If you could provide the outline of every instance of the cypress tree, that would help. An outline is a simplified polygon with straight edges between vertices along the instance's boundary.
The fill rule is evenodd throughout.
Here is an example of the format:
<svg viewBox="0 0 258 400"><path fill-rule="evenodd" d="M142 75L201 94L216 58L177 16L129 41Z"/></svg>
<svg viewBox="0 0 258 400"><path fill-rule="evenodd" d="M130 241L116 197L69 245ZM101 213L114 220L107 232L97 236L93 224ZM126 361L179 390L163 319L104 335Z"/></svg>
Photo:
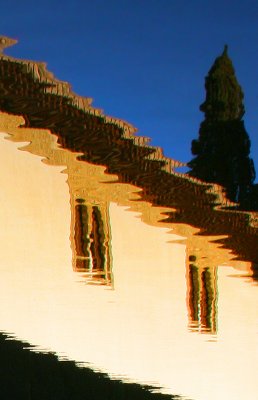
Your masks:
<svg viewBox="0 0 258 400"><path fill-rule="evenodd" d="M253 161L249 156L250 152L250 140L245 128L243 118L244 112L243 97L243 93L240 86L237 81L233 65L227 53L227 46L225 46L223 53L216 59L205 80L206 98L204 103L200 105L200 110L204 113L205 117L200 126L198 139L192 141L192 154L195 156L188 164L191 170L188 174L208 182L218 183L224 187L227 197L231 200L240 203L240 207L244 208L249 201L255 177L255 173Z"/></svg>

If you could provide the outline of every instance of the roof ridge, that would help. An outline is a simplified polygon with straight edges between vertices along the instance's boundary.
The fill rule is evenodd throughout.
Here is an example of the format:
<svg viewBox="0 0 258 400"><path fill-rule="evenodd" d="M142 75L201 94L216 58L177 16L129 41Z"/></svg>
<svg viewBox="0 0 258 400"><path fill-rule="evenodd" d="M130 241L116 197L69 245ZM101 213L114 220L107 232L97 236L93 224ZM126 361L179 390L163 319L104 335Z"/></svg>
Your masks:
<svg viewBox="0 0 258 400"><path fill-rule="evenodd" d="M2 51L7 47L15 44L18 42L5 36L0 36L0 60L15 63L23 67L23 72L33 75L35 81L44 87L44 93L52 95L56 95L68 100L69 104L81 111L85 112L88 114L102 119L105 124L114 125L119 128L124 140L132 141L134 145L147 151L143 156L144 160L151 162L155 161L159 163L159 168L167 173L171 175L177 176L184 180L204 188L206 193L216 195L217 199L215 204L216 208L231 207L235 207L236 204L228 200L225 195L222 187L216 184L208 183L191 176L177 172L173 169L183 166L187 164L165 156L161 147L153 146L148 144L150 140L148 137L135 135L138 129L133 125L121 119L105 115L102 110L92 106L92 98L84 97L78 95L72 91L71 85L67 82L59 80L55 77L53 73L47 70L47 64L43 62L38 62L29 60L19 59L3 54Z"/></svg>

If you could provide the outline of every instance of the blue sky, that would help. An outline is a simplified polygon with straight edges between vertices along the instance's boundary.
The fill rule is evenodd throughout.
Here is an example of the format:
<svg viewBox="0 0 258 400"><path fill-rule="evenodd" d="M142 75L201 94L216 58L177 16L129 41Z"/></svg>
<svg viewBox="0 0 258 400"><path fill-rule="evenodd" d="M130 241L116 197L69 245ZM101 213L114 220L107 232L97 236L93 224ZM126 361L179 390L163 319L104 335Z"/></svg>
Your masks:
<svg viewBox="0 0 258 400"><path fill-rule="evenodd" d="M1 4L1 34L16 38L20 43L9 50L8 54L18 57L47 62L49 68L57 78L68 81L76 93L95 99L93 105L103 109L105 113L128 121L139 129L139 134L151 137L153 145L160 145L164 150L165 155L185 162L191 159L191 139L197 138L200 123L204 117L198 109L205 96L204 79L214 60L222 52L225 43L229 44L229 54L235 67L237 78L244 92L246 113L244 117L246 128L252 143L251 155L254 160L258 177L258 2L253 0L218 0L214 2L207 0L65 0L47 0L43 2L10 0Z"/></svg>

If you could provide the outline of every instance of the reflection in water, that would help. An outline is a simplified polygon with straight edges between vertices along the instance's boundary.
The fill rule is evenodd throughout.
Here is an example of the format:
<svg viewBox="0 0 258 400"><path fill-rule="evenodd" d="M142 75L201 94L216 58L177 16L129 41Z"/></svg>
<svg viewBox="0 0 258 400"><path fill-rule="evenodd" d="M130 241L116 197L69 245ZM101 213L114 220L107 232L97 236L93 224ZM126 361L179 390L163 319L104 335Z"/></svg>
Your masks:
<svg viewBox="0 0 258 400"><path fill-rule="evenodd" d="M107 285L112 284L111 246L110 235L110 224L108 212L108 207L106 204L100 205L95 205L85 204L84 200L80 198L75 200L75 205L71 202L72 219L71 231L73 254L74 261L73 259L74 270L78 272L83 272L88 284L89 283L96 284L103 284Z"/></svg>
<svg viewBox="0 0 258 400"><path fill-rule="evenodd" d="M96 165L103 165L108 173L115 174L120 182L133 184L141 188L143 200L157 206L163 206L173 208L169 216L170 222L183 223L197 227L202 234L224 236L221 240L221 244L227 248L232 249L235 255L246 261L258 262L257 233L258 222L257 213L243 213L233 212L235 205L227 200L221 186L205 183L196 179L175 172L175 168L183 164L172 159L165 158L160 148L149 146L149 138L134 135L137 128L121 120L104 115L101 110L91 107L92 99L79 97L72 92L69 84L57 80L46 68L45 64L12 58L1 53L3 49L16 42L8 38L2 36L0 50L0 110L13 115L21 115L25 118L22 123L24 127L38 129L42 128L49 129L51 133L57 135L59 145L74 152L80 153L80 159ZM245 237L245 241L239 240L239 230Z"/></svg>
<svg viewBox="0 0 258 400"><path fill-rule="evenodd" d="M189 257L188 282L188 297L190 326L192 329L197 331L215 334L217 331L217 276L216 269L212 269L208 267L201 268L196 265L196 257L193 255Z"/></svg>
<svg viewBox="0 0 258 400"><path fill-rule="evenodd" d="M0 174L1 184L5 197L1 210L1 219L7 227L1 237L3 245L1 265L0 304L8 304L8 313L3 306L0 310L3 329L15 333L15 337L38 345L37 350L54 351L59 355L107 373L114 379L161 387L160 392L175 393L197 400L229 398L242 399L246 397L254 398L257 388L255 377L258 361L253 349L257 347L257 286L247 284L252 265L232 259L232 253L220 246L222 237L197 235L199 230L188 225L168 223L164 216L172 209L158 208L143 200L138 188L118 182L116 176L106 174L104 168L77 160L77 155L57 146L55 137L46 131L38 131L16 127L22 124L21 119L0 114L1 128L12 134L11 140L22 144L22 149L43 157L44 165L30 155L15 150L15 144L2 139L2 169ZM19 183L5 180L15 166L20 173L11 174ZM62 175L49 165L61 166L66 175ZM26 247L22 241L25 232L27 238ZM69 189L63 187L66 176ZM193 335L192 330L206 335ZM231 360L229 369L225 360ZM95 284L85 286L82 282ZM14 255L13 242L17 250ZM115 290L104 290L110 286Z"/></svg>
<svg viewBox="0 0 258 400"><path fill-rule="evenodd" d="M183 182L177 177L170 178L179 184L167 192L161 189L158 198L161 204L174 204L178 209L157 207L157 182L156 178L166 176L156 163L141 159L143 148L134 152L119 152L121 142L131 144L120 138L114 125L117 147L106 157L109 170L121 168L123 179L132 182L132 176L139 173L132 160L122 161L135 157L145 172L134 179L144 181L143 190L135 186L119 182L116 175L107 174L105 167L86 162L105 158L97 138L101 129L96 131L84 148L89 152L78 161L79 154L58 146L56 137L45 130L24 128L24 118L0 114L1 131L10 133L12 142L22 143L22 150L32 153L17 152L14 143L1 140L2 167L0 171L1 197L0 216L5 229L0 232L2 247L1 252L0 311L1 329L38 346L34 350L57 352L59 356L107 373L113 379L152 385L162 392L174 393L197 400L206 400L255 398L257 391L256 375L258 358L254 350L257 346L257 286L253 284L251 264L234 259L234 255L225 247L228 242L235 253L237 248L247 261L250 247L250 262L255 260L257 249L251 248L256 238L254 225L250 226L246 223L246 216L232 212L216 211L200 197L199 211L196 202L199 197L195 195L193 205L184 195L191 197L193 182ZM69 130L75 122L71 119L70 126L60 133L58 140L69 147ZM29 120L40 126L42 118L30 111L31 104L26 104ZM11 96L2 106L9 105L14 113L20 102ZM50 125L61 121L55 112L44 119ZM114 398L124 400L126 396L122 385ZM210 236L204 236L201 230L205 225ZM44 166L32 154L43 157ZM145 398L140 396L131 393L127 398ZM65 113L70 106L65 100L63 108ZM62 167L64 175L51 165ZM177 207L182 199L182 211ZM206 335L193 334L192 330Z"/></svg>
<svg viewBox="0 0 258 400"><path fill-rule="evenodd" d="M89 248L90 244L88 224L89 219L87 205L83 204L83 200L79 199L76 202L80 204L75 205L74 212L74 234L75 248L77 257L84 257L87 261L85 264L85 269L89 268L90 251ZM76 270L79 263L79 259L76 262ZM80 264L84 266L84 261Z"/></svg>
<svg viewBox="0 0 258 400"><path fill-rule="evenodd" d="M133 399L146 400L179 400L179 396L169 396L151 392L152 388L149 386L143 386L135 384L124 384L120 381L116 380L112 380L105 374L93 371L89 368L78 368L74 362L66 360L59 361L56 355L47 353L45 354L33 352L33 348L27 343L15 340L0 331L0 350L1 356L0 360L1 380L1 399L21 400L34 399L61 400L80 399L101 400L105 399L112 400L118 400L122 399L127 400Z"/></svg>

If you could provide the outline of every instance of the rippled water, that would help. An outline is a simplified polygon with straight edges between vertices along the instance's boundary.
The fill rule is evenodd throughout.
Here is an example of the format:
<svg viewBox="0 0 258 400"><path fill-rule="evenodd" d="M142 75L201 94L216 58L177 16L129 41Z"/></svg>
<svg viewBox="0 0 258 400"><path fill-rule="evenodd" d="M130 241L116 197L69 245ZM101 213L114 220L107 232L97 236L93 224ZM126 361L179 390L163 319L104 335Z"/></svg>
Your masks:
<svg viewBox="0 0 258 400"><path fill-rule="evenodd" d="M105 373L114 380L152 386L157 392L194 400L243 399L257 399L258 341L258 290L251 261L236 260L232 252L221 245L227 235L211 236L197 235L199 229L185 223L173 223L166 219L173 209L154 206L142 198L141 189L129 184L119 183L116 175L106 174L104 167L77 160L78 155L58 146L54 135L42 130L10 129L11 136L2 133L0 139L1 168L0 173L1 258L0 265L0 330L18 343L29 343L33 352L56 354L60 360L74 360L78 366ZM140 394L127 397L124 391L109 398L147 398ZM246 236L239 231L239 241L244 242ZM102 392L99 398L105 398Z"/></svg>

